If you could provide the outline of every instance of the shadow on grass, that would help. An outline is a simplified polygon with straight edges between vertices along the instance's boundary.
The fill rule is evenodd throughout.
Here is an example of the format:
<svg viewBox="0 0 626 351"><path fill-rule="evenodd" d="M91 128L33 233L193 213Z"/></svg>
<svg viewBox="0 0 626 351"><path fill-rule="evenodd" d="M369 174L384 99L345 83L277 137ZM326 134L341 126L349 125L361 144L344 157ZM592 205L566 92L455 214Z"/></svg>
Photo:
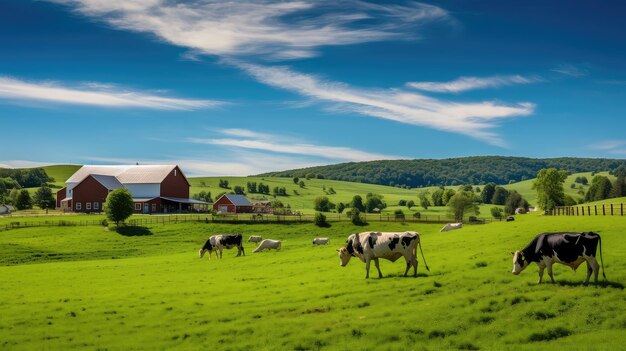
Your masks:
<svg viewBox="0 0 626 351"><path fill-rule="evenodd" d="M120 227L116 228L116 232L121 235L126 236L146 236L153 235L153 234L148 228L139 226L122 226L124 227Z"/></svg>
<svg viewBox="0 0 626 351"><path fill-rule="evenodd" d="M622 290L624 289L624 285L621 283L604 280L599 280L597 286L603 288L614 288ZM557 280L556 284L563 286L568 286L573 287L584 286L584 281L561 280ZM587 285L590 287L596 286L592 281Z"/></svg>

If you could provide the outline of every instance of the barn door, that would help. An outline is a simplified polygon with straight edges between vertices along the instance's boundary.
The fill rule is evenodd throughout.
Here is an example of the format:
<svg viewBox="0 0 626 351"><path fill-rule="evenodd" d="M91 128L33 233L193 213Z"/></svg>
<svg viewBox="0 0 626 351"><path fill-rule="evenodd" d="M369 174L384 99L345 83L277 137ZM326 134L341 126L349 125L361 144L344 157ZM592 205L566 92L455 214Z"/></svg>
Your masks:
<svg viewBox="0 0 626 351"><path fill-rule="evenodd" d="M145 203L143 209L143 213L145 214L149 213L149 204Z"/></svg>

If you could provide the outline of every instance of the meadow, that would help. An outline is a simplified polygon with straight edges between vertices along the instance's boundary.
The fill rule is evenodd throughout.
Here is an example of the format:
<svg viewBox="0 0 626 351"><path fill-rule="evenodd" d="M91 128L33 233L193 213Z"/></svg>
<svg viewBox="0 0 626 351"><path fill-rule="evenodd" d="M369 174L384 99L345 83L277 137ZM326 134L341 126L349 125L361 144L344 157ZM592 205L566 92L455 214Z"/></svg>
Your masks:
<svg viewBox="0 0 626 351"><path fill-rule="evenodd" d="M439 233L440 224L377 223L358 228L348 223L335 223L325 229L309 224L219 224L191 223L124 228L119 232L105 230L102 226L16 229L0 233L0 348L14 350L53 349L169 349L268 350L434 350L446 349L475 350L532 350L555 349L584 350L618 350L626 345L626 296L623 285L626 280L626 222L623 217L550 217L535 214L517 216L515 221L469 226L456 231ZM512 276L511 251L524 247L539 232L564 230L600 232L607 279L596 286L583 286L585 265L576 272L562 265L555 266L556 284L536 285L537 269L532 265L519 276ZM427 272L419 254L419 277L402 277L404 262L380 261L384 278L365 279L364 264L354 258L346 268L340 268L336 250L350 233L370 230L418 230L422 235L423 250L431 272ZM283 240L283 250L252 254L254 245L245 244L246 257L235 257L236 250L225 251L223 260L199 258L197 252L211 233L234 232ZM330 246L311 246L311 238L319 236L331 237Z"/></svg>

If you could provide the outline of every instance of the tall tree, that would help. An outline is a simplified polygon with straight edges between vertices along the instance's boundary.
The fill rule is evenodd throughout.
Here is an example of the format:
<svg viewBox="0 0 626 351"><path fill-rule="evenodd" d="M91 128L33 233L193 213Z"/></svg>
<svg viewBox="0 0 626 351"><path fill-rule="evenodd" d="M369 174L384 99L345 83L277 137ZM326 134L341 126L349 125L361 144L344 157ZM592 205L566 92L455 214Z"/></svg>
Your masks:
<svg viewBox="0 0 626 351"><path fill-rule="evenodd" d="M500 186L496 186L495 189L493 196L491 200L491 203L497 205L504 205L508 196L509 196L509 192L504 188Z"/></svg>
<svg viewBox="0 0 626 351"><path fill-rule="evenodd" d="M21 189L18 194L16 199L15 206L18 210L31 209L33 204L32 205L32 200L30 195L28 191L25 189Z"/></svg>
<svg viewBox="0 0 626 351"><path fill-rule="evenodd" d="M350 207L354 209L358 209L360 211L365 211L365 207L363 203L362 198L360 195L355 195L352 200L350 204Z"/></svg>
<svg viewBox="0 0 626 351"><path fill-rule="evenodd" d="M127 218L131 216L133 212L133 201L131 193L127 189L119 188L114 190L109 193L106 199L105 208L105 212L108 219L116 223L116 227L120 222L124 222Z"/></svg>
<svg viewBox="0 0 626 351"><path fill-rule="evenodd" d="M608 177L600 175L595 175L591 182L591 185L588 190L585 196L585 201L598 201L606 199L610 197L612 188L612 185Z"/></svg>
<svg viewBox="0 0 626 351"><path fill-rule="evenodd" d="M492 202L493 196L495 192L496 187L496 183L487 183L483 188L481 194L481 199L484 204L491 204Z"/></svg>
<svg viewBox="0 0 626 351"><path fill-rule="evenodd" d="M612 197L619 197L626 196L626 166L622 165L610 172L613 175L617 178L613 184L612 191Z"/></svg>
<svg viewBox="0 0 626 351"><path fill-rule="evenodd" d="M563 185L568 175L568 172L564 170L558 170L554 168L549 168L540 170L537 175L537 179L533 182L532 189L537 191L537 203L539 207L545 210L551 210L556 206L560 206L564 204L564 192Z"/></svg>
<svg viewBox="0 0 626 351"><path fill-rule="evenodd" d="M452 196L448 202L449 211L456 221L462 221L465 214L471 212L478 216L479 212L478 205L475 203L473 195L471 192L459 191Z"/></svg>
<svg viewBox="0 0 626 351"><path fill-rule="evenodd" d="M504 212L508 215L514 214L517 208L521 208L527 211L529 207L529 203L515 190L512 190L506 199L504 206Z"/></svg>
<svg viewBox="0 0 626 351"><path fill-rule="evenodd" d="M46 186L42 186L35 192L34 197L34 203L42 209L46 211L46 215L48 213L48 209L56 207L56 201L52 192L50 188Z"/></svg>

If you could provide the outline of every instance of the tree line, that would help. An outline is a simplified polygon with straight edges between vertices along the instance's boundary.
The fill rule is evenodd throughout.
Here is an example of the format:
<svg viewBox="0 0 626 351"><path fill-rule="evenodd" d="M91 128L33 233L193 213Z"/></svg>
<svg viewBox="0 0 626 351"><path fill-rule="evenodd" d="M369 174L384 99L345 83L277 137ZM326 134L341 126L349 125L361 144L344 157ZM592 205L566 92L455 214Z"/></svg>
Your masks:
<svg viewBox="0 0 626 351"><path fill-rule="evenodd" d="M493 183L502 185L534 178L541 169L555 168L573 173L590 171L613 170L622 165L626 166L626 160L612 159L570 158L561 158L541 159L517 157L493 156L477 156L472 157L441 159L389 160L358 162L354 162L261 174L260 176L323 178L337 180L411 188L433 186L458 186L464 184L482 184Z"/></svg>

